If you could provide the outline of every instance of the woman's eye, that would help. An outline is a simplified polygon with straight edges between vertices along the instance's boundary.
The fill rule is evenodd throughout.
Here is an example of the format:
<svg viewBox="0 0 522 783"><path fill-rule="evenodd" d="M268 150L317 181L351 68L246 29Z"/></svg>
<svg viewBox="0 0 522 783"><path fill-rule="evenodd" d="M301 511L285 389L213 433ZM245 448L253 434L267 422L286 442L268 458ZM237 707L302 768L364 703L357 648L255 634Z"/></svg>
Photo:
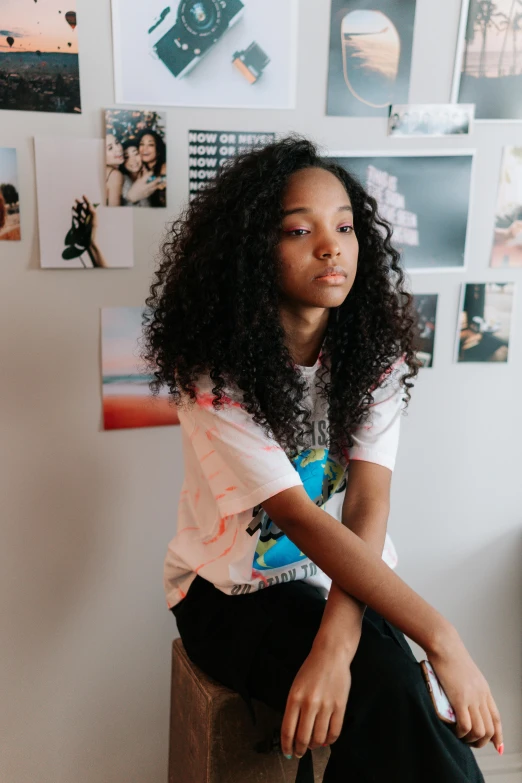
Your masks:
<svg viewBox="0 0 522 783"><path fill-rule="evenodd" d="M347 230L342 232L344 233L351 233L349 232L353 231L353 226L349 225L345 225L340 227L340 230L346 229Z"/></svg>
<svg viewBox="0 0 522 783"><path fill-rule="evenodd" d="M302 228L297 228L299 229L294 229L287 232L286 233L290 235L297 236L302 236L308 232L306 230ZM302 232L303 233L298 233L298 232Z"/></svg>

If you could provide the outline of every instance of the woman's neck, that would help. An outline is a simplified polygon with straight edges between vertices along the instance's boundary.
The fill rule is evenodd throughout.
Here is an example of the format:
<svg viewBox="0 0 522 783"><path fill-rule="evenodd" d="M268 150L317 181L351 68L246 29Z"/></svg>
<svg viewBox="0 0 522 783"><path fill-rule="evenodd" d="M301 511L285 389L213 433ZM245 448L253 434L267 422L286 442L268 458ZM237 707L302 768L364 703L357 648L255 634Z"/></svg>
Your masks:
<svg viewBox="0 0 522 783"><path fill-rule="evenodd" d="M281 321L286 337L286 343L293 360L297 365L306 366L313 366L316 362L324 339L330 310L322 308L298 308L281 305L280 311Z"/></svg>

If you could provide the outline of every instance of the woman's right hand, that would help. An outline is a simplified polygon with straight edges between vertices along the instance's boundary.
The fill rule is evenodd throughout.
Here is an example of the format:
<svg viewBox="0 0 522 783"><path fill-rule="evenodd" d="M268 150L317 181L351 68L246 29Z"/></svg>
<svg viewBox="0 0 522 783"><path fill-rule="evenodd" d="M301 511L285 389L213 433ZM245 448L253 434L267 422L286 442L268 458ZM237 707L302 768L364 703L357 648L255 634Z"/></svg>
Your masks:
<svg viewBox="0 0 522 783"><path fill-rule="evenodd" d="M503 735L500 715L486 680L474 662L457 633L434 651L427 651L428 657L446 693L455 713L457 721L456 735L474 747L481 748L491 741L499 753L503 753Z"/></svg>
<svg viewBox="0 0 522 783"><path fill-rule="evenodd" d="M147 182L151 175L149 171L145 170L136 180L132 185L128 192L126 197L128 201L135 203L143 199L147 199L162 185L162 181L158 178L151 182Z"/></svg>

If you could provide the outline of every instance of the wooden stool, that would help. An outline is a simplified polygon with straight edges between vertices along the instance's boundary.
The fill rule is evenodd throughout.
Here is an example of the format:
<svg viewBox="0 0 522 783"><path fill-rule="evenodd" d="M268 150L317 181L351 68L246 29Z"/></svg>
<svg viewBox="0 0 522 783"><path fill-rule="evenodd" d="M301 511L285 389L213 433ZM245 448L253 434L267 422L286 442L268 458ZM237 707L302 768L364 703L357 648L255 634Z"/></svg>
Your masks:
<svg viewBox="0 0 522 783"><path fill-rule="evenodd" d="M169 762L169 783L294 783L298 765L297 758L285 759L279 747L272 747L272 739L277 736L283 717L260 701L253 699L258 725L253 725L247 706L240 695L209 677L190 661L180 638L173 640L172 651ZM330 748L318 748L313 751L315 782L321 783L330 753ZM263 753L255 748L259 745L266 748Z"/></svg>

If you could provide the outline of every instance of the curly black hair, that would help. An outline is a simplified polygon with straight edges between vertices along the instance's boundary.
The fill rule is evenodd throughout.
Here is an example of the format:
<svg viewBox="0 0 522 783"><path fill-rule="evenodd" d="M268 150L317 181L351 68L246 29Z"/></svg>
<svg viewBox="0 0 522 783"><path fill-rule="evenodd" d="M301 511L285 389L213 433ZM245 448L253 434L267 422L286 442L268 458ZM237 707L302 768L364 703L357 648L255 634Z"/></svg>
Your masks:
<svg viewBox="0 0 522 783"><path fill-rule="evenodd" d="M226 387L232 384L242 392L242 408L291 455L297 452L309 430L309 413L303 405L306 385L287 348L279 310L279 262L277 248L281 235L282 199L289 177L296 171L316 166L331 172L342 182L352 202L356 235L359 245L358 266L353 287L342 305L331 309L322 348L323 360L318 374L321 391L329 405L329 442L341 451L353 445L352 433L368 414L374 391L398 360L407 363L400 381L408 405L413 380L420 367L415 355L416 321L412 295L405 290L399 252L391 245L391 226L378 215L377 204L356 179L332 159L321 156L315 143L295 133L262 147L246 151L226 163L215 178L185 206L168 233L145 309L143 357L155 376L149 387L155 395L164 384L178 405L195 400L197 378L203 374L213 382L214 407L223 407Z"/></svg>

